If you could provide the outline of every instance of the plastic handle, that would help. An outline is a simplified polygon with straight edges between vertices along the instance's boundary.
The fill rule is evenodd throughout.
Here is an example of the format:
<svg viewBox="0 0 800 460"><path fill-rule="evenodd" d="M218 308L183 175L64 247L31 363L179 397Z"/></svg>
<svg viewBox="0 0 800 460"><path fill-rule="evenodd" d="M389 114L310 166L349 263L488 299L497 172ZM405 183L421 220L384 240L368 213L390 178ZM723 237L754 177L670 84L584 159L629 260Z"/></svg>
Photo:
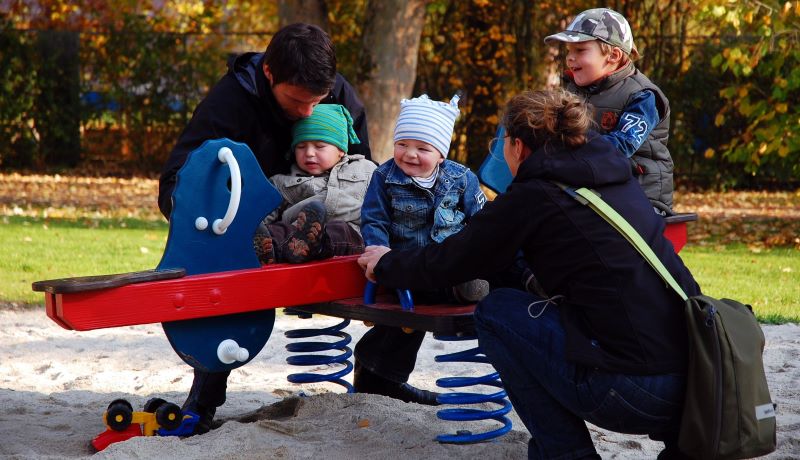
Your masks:
<svg viewBox="0 0 800 460"><path fill-rule="evenodd" d="M215 234L220 235L224 234L235 218L239 206L241 195L241 178L240 169L231 149L227 147L219 149L218 158L220 162L228 164L231 174L231 198L226 213L222 219L216 219L213 224L212 228Z"/></svg>
<svg viewBox="0 0 800 460"><path fill-rule="evenodd" d="M396 292L403 311L414 311L414 302L410 291L406 289L397 289ZM364 304L370 305L375 303L377 290L377 284L367 280L364 293Z"/></svg>
<svg viewBox="0 0 800 460"><path fill-rule="evenodd" d="M249 352L246 348L240 347L236 341L231 339L227 339L220 342L217 351L218 360L225 364L230 364L236 361L245 362L249 359Z"/></svg>

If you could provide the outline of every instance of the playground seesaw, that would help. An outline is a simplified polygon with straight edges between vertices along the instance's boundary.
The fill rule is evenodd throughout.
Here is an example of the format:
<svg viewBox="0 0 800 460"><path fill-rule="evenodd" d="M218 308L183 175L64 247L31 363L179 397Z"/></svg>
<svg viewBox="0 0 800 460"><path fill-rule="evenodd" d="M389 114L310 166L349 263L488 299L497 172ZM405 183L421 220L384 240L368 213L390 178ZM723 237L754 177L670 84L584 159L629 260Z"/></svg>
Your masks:
<svg viewBox="0 0 800 460"><path fill-rule="evenodd" d="M336 381L352 392L352 386L341 378L352 370L348 335L341 331L350 319L431 332L442 340L463 340L473 338L472 319L473 306L401 305L389 295L365 293L365 279L354 255L296 265L282 264L261 266L252 247L252 237L261 219L279 205L282 199L266 178L248 146L222 138L206 142L191 154L177 176L167 243L161 261L154 270L132 273L36 281L32 290L44 292L47 316L63 328L80 331L160 322L171 345L180 358L194 368L214 372L236 369L251 361L263 348L272 332L276 308L292 307L288 312L301 315L322 314L346 319L340 326L316 334L344 337L332 347L342 352L335 362L307 354L298 365L317 365L331 361L345 366L343 371L309 380L307 373L290 381ZM442 379L437 383L444 387L487 385L500 388L498 392L478 398L456 399L461 393L444 393L441 403L462 404L498 403L503 407L493 412L473 409L443 409L440 418L459 420L494 419L503 424L500 429L475 435L468 433L439 436L442 442L475 442L498 436L512 429L506 415L511 409L496 372L467 381ZM665 235L672 240L677 252L686 244L686 222L697 219L694 214L668 217ZM457 356L437 356L437 361L488 362L477 347Z"/></svg>

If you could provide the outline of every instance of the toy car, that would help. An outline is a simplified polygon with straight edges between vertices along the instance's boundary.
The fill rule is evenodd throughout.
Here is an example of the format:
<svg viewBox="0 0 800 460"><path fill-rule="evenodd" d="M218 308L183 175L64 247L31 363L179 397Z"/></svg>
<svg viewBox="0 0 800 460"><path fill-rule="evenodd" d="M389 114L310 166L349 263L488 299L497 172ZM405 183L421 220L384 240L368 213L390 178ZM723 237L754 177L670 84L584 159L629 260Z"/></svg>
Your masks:
<svg viewBox="0 0 800 460"><path fill-rule="evenodd" d="M199 420L199 416L189 411L183 411L176 404L167 402L160 398L152 398L146 402L142 412L133 411L133 407L127 400L117 399L111 402L103 415L103 421L107 429L92 440L91 444L97 451L101 451L113 443L123 441L138 436L187 436L191 434Z"/></svg>

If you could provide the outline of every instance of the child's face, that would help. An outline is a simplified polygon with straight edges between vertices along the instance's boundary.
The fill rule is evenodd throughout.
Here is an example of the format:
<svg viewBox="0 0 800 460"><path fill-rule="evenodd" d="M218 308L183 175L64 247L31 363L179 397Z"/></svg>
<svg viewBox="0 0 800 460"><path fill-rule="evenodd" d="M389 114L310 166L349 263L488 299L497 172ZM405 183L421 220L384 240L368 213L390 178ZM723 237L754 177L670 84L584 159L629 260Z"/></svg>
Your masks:
<svg viewBox="0 0 800 460"><path fill-rule="evenodd" d="M438 165L442 163L444 159L439 151L430 144L422 141L410 139L401 139L394 143L394 161L407 176L425 178L430 177Z"/></svg>
<svg viewBox="0 0 800 460"><path fill-rule="evenodd" d="M297 144L294 150L296 163L300 169L312 175L320 175L335 166L344 155L344 152L334 145L321 141L305 141Z"/></svg>
<svg viewBox="0 0 800 460"><path fill-rule="evenodd" d="M579 86L587 86L594 83L617 70L619 62L615 62L611 54L604 55L597 40L577 43L566 43L567 51L566 63L569 70L572 72L575 83Z"/></svg>

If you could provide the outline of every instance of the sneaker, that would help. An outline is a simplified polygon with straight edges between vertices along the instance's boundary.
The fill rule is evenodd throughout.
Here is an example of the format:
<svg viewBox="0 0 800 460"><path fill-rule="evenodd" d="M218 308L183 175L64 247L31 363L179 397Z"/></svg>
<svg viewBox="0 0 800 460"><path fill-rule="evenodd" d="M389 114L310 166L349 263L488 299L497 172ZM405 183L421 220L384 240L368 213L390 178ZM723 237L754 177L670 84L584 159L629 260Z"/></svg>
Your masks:
<svg viewBox="0 0 800 460"><path fill-rule="evenodd" d="M281 252L286 261L294 264L307 262L318 258L321 251L326 219L326 211L323 203L316 201L312 201L299 212L296 218L291 224L295 229L294 231L282 245Z"/></svg>
<svg viewBox="0 0 800 460"><path fill-rule="evenodd" d="M407 403L411 402L426 405L436 406L440 404L437 399L440 393L419 389L407 383L400 383L389 380L378 375L362 366L356 360L353 384L355 391L359 393L376 394L400 400Z"/></svg>
<svg viewBox="0 0 800 460"><path fill-rule="evenodd" d="M462 283L453 287L453 294L457 302L467 304L475 303L483 299L489 292L489 284L486 280L477 279Z"/></svg>

